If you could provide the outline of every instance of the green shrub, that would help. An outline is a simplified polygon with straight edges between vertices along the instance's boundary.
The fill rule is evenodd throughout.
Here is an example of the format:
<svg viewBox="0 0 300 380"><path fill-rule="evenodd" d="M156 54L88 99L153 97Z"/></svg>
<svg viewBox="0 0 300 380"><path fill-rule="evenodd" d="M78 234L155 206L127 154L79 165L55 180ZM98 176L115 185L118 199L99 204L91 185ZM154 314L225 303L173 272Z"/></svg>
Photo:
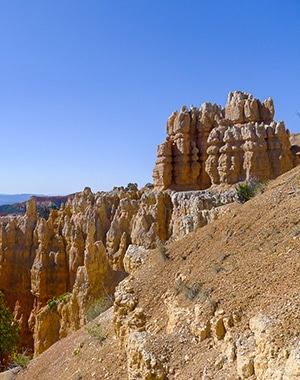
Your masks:
<svg viewBox="0 0 300 380"><path fill-rule="evenodd" d="M49 299L46 303L49 308L53 311L56 310L58 301L56 297L52 297L54 298Z"/></svg>
<svg viewBox="0 0 300 380"><path fill-rule="evenodd" d="M17 348L19 344L19 336L20 326L16 324L14 318L14 314L10 310L7 305L3 294L0 290L0 372L5 366L5 359L12 355L12 354Z"/></svg>
<svg viewBox="0 0 300 380"><path fill-rule="evenodd" d="M68 292L66 292L64 293L58 297L58 302L61 302L65 304L67 301L67 296L71 294Z"/></svg>
<svg viewBox="0 0 300 380"><path fill-rule="evenodd" d="M73 351L73 356L76 357L80 357L82 353L82 346L81 344L77 346Z"/></svg>
<svg viewBox="0 0 300 380"><path fill-rule="evenodd" d="M32 359L33 355L32 354L28 355L27 352L27 350L26 350L21 353L16 351L12 353L11 358L15 364L22 367L22 368L26 368L28 363Z"/></svg>
<svg viewBox="0 0 300 380"><path fill-rule="evenodd" d="M238 196L238 200L242 203L244 203L255 196L262 193L263 192L266 185L267 185L267 181L260 182L256 182L258 181L252 177L247 183L239 183L236 188Z"/></svg>
<svg viewBox="0 0 300 380"><path fill-rule="evenodd" d="M238 198L241 203L244 203L253 197L254 197L254 192L252 187L247 184L238 184L237 189Z"/></svg>
<svg viewBox="0 0 300 380"><path fill-rule="evenodd" d="M67 302L67 296L71 294L69 292L65 292L57 298L55 296L48 300L46 303L48 306L52 311L56 310L57 306L60 302L65 303Z"/></svg>

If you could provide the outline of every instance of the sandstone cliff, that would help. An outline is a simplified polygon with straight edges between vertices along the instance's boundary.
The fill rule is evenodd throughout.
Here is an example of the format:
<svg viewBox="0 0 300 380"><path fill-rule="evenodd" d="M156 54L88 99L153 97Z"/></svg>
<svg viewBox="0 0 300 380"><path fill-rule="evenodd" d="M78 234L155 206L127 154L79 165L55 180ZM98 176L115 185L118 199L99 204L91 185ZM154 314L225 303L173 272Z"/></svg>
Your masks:
<svg viewBox="0 0 300 380"><path fill-rule="evenodd" d="M87 309L98 299L113 294L115 287L128 273L130 266L124 268L123 259L130 244L147 248L154 248L158 243L176 239L214 220L224 209L225 205L233 201L236 195L234 190L220 193L216 191L166 192L154 192L148 188L128 190L117 188L110 192L93 194L88 187L83 192L77 194L58 210L53 210L48 220L37 217L34 198L28 202L26 216L11 218L9 222L0 224L0 288L4 293L12 308L15 308L22 325L22 344L33 348L37 356L59 339L75 331L87 323Z"/></svg>
<svg viewBox="0 0 300 380"><path fill-rule="evenodd" d="M33 349L37 357L57 341L71 334L87 323L87 311L97 299L109 296L115 297L113 320L116 337L122 350L126 352L129 379L165 379L178 373L184 379L181 367L190 365L190 356L173 361L172 356L178 348L176 343L186 344L185 336L189 336L190 347L199 348L198 343L204 341L206 346L201 346L201 350L214 349L214 368L209 368L202 373L202 378L208 380L217 368L244 378L263 372L262 360L269 361L273 345L265 344L261 336L266 316L260 314L241 316L240 311L222 299L222 292L212 299L213 285L207 288L197 274L205 275L201 268L206 267L204 253L209 257L210 239L217 239L214 229L207 231L207 236L193 246L186 239L184 249L173 257L164 244L178 240L234 210L233 202L237 199L235 187L216 185L228 185L254 177L259 181L275 177L297 165L299 157L290 150L289 133L282 122L274 122L274 106L271 98L262 103L247 93L230 93L225 109L207 102L199 108L192 107L190 111L184 107L169 118L167 124L167 141L158 147L158 158L154 172L154 190L146 187L140 190L135 187L116 188L110 192L99 192L94 194L89 187L77 194L58 210L53 210L47 220L37 216L35 199L28 201L26 215L8 219L0 225L0 287L22 326L22 344ZM228 215L225 224L219 231L226 230L226 238L218 248L221 262L230 263L229 268L218 262L214 274L225 271L234 283L234 273L237 267L237 258L227 259L231 253L228 249L233 234L240 234L243 241L244 225L239 232L230 227L232 222ZM285 360L298 355L293 344L286 357L280 354L277 365L284 361L287 375L295 373L294 360ZM146 287L141 277L135 276L146 267L151 279ZM163 267L168 271L167 262L177 259L176 264L169 273L160 272ZM241 317L246 323L238 340L236 333ZM152 281L157 281L157 275L164 279L157 290ZM297 197L298 191L293 180L291 194ZM199 303L191 305L186 303L197 296ZM159 251L164 262L157 264L156 256ZM236 239L231 251L240 250ZM150 310L157 306L163 317ZM193 252L197 252L192 261L187 260ZM263 359L257 364L254 359L260 355ZM166 288L170 282L175 289Z"/></svg>
<svg viewBox="0 0 300 380"><path fill-rule="evenodd" d="M159 145L157 149L157 159L153 174L155 189L161 190L165 189L186 190L206 189L212 185L225 184L232 184L242 181L248 180L253 177L260 181L276 177L294 167L299 162L290 151L289 132L285 127L284 122L274 122L274 104L271 98L261 102L250 94L238 91L229 93L225 109L215 104L205 103L199 108L192 106L189 111L185 106L181 108L180 112L176 111L168 118L166 127L167 133L166 141Z"/></svg>
<svg viewBox="0 0 300 380"><path fill-rule="evenodd" d="M226 212L211 223L167 244L161 249L148 249L131 244L126 251L123 261L128 276L116 286L114 306L89 324L87 329L83 328L55 344L30 363L27 369L21 371L16 379L29 380L35 378L72 380L76 379L181 380L295 380L299 378L299 363L300 306L299 283L300 216L299 211L300 166L268 183L263 194L255 197L245 204L233 203L226 206ZM93 328L106 331L106 339L99 341L88 333Z"/></svg>

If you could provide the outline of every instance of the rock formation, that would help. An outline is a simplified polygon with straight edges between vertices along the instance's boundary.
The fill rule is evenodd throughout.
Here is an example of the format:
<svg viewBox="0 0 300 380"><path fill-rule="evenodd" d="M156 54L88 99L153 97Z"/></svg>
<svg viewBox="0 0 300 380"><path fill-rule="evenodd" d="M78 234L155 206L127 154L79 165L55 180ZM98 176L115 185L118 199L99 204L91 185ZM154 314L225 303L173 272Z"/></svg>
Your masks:
<svg viewBox="0 0 300 380"><path fill-rule="evenodd" d="M114 189L110 192L99 192L94 195L89 187L71 198L57 210L52 210L48 219L38 217L34 198L28 202L25 216L18 216L0 221L0 289L22 325L22 345L34 349L35 355L39 355L59 339L68 335L87 323L87 311L97 299L115 294L114 317L116 332L121 343L126 345L132 359L128 364L132 372L132 380L136 376L152 376L153 368L149 365L143 342L146 338L159 347L159 339L145 333L146 314L139 305L129 281L148 255L147 250L167 241L177 239L209 223L227 210L227 204L236 200L236 189L207 189L212 185L237 183L255 177L258 181L275 177L293 167L299 159L290 152L289 134L282 122L274 123L274 105L271 99L261 102L242 92L230 93L225 109L205 102L199 109L183 107L180 113L174 112L167 122L167 140L158 147L158 158L154 173L155 191L147 187L140 190L135 186ZM215 328L220 333L218 321L208 320L203 326L197 322L197 311L191 327L197 339L202 339ZM170 319L167 330L168 334L174 330L181 310L169 300ZM163 357L157 356L158 369L163 379L168 370ZM141 370L136 368L136 358L142 358ZM122 287L116 287L126 277ZM163 356L168 356L167 347Z"/></svg>
<svg viewBox="0 0 300 380"><path fill-rule="evenodd" d="M229 93L227 103L224 110L216 104L204 103L199 109L193 106L189 110L185 106L181 108L180 112L174 111L167 121L167 140L157 147L157 159L153 174L154 185L156 190L172 189L177 190L189 190L208 189L211 185L226 184L232 184L242 181L248 181L252 176L259 181L274 178L289 170L297 164L299 160L290 152L289 132L282 121L274 122L274 104L271 98L267 99L262 103L251 95L240 91Z"/></svg>
<svg viewBox="0 0 300 380"><path fill-rule="evenodd" d="M28 324L28 318L32 310L36 307L34 298L31 292L31 282L30 273L35 257L36 243L34 237L34 231L36 227L38 218L36 211L35 202L32 200L27 203L27 211L26 216L13 218L7 223L1 225L0 232L0 289L4 294L10 306L17 311L21 326L21 336L24 346L32 346L32 333Z"/></svg>
<svg viewBox="0 0 300 380"><path fill-rule="evenodd" d="M114 336L106 351L117 345L126 358L128 379L178 379L195 378L205 380L216 378L233 379L295 379L299 377L299 321L298 260L300 228L297 213L289 218L298 209L300 180L295 169L287 182L288 173L268 186L265 194L241 211L238 205L227 205L237 199L234 187L213 185L228 185L254 177L259 181L277 176L297 164L298 156L291 153L288 133L283 122L274 122L274 105L271 99L261 102L242 92L230 93L225 109L205 102L199 109L183 107L180 113L173 113L167 123L168 139L158 147L158 160L154 170L155 190L146 187L140 190L135 185L94 194L88 187L51 212L47 220L38 216L34 199L28 201L26 215L0 220L0 287L22 326L22 345L31 348L37 357L59 340L71 334L87 323L89 309L99 298L110 297L114 304L108 316ZM222 219L181 240L186 235L214 221L221 214ZM71 355L75 361L79 350L78 345Z"/></svg>
<svg viewBox="0 0 300 380"><path fill-rule="evenodd" d="M26 215L13 218L7 223L0 224L0 288L4 293L12 309L15 309L22 324L22 343L27 347L34 347L35 355L38 355L59 339L71 333L87 322L87 309L99 298L112 295L116 286L134 267L138 266L139 259L134 263L132 251L128 247L133 244L138 247L155 248L157 243L182 236L210 222L222 211L225 204L234 201L235 191L220 193L216 191L174 192L154 192L146 188L141 190L117 188L110 192L93 194L87 187L83 192L77 194L58 210L52 210L48 220L37 217L35 199L28 201Z"/></svg>

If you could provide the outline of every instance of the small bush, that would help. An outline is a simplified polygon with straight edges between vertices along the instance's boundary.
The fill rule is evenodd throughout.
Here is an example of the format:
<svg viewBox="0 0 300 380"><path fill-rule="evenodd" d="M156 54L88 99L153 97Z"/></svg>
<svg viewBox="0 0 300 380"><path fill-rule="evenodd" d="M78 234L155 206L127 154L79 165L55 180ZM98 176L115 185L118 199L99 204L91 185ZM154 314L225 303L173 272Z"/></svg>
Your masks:
<svg viewBox="0 0 300 380"><path fill-rule="evenodd" d="M113 303L113 299L109 296L105 298L101 298L95 301L93 305L90 306L87 312L87 320L90 322L110 307Z"/></svg>
<svg viewBox="0 0 300 380"><path fill-rule="evenodd" d="M56 310L58 301L56 297L52 297L54 298L49 299L46 303L49 308L53 311Z"/></svg>
<svg viewBox="0 0 300 380"><path fill-rule="evenodd" d="M186 286L186 287L184 291L185 296L188 300L192 300L198 295L200 288L199 290L198 284L194 284L190 286Z"/></svg>
<svg viewBox="0 0 300 380"><path fill-rule="evenodd" d="M14 318L14 314L10 310L7 304L3 293L0 290L0 371L4 369L6 364L6 358L12 355L12 354L18 347L20 338L19 334L20 330L20 325L16 324Z"/></svg>
<svg viewBox="0 0 300 380"><path fill-rule="evenodd" d="M106 330L100 325L95 324L95 325L90 326L86 326L85 328L88 334L93 338L100 342L102 342L107 338L108 334Z"/></svg>
<svg viewBox="0 0 300 380"><path fill-rule="evenodd" d="M168 254L167 249L164 243L160 242L158 242L157 245L158 252L159 252L161 256L164 260L168 260L170 259L169 252Z"/></svg>
<svg viewBox="0 0 300 380"><path fill-rule="evenodd" d="M73 356L76 357L80 357L82 353L82 347L83 346L79 345L73 350Z"/></svg>
<svg viewBox="0 0 300 380"><path fill-rule="evenodd" d="M247 184L239 184L237 187L237 192L239 201L242 203L244 203L253 197L254 197L254 193L253 188L252 188Z"/></svg>
<svg viewBox="0 0 300 380"><path fill-rule="evenodd" d="M211 296L211 291L209 291L205 288L203 283L199 282L195 282L191 284L186 284L184 281L180 280L179 281L176 285L175 290L175 295L182 293L187 300L191 301L195 299L200 299L207 302L210 308L212 313L214 313L217 307L217 302L212 299Z"/></svg>
<svg viewBox="0 0 300 380"><path fill-rule="evenodd" d="M262 193L263 192L266 185L267 185L267 181L259 182L254 178L252 178L246 183L242 183L238 184L236 188L238 196L238 200L242 203L244 203L255 196Z"/></svg>
<svg viewBox="0 0 300 380"><path fill-rule="evenodd" d="M67 301L67 296L71 294L68 292L66 292L64 293L58 297L58 302L61 302L65 304Z"/></svg>
<svg viewBox="0 0 300 380"><path fill-rule="evenodd" d="M12 353L11 358L16 366L21 366L22 368L26 368L27 366L27 365L32 358L33 355L32 354L28 355L27 352L27 350L25 350L25 351L21 353L17 352L16 351Z"/></svg>
<svg viewBox="0 0 300 380"><path fill-rule="evenodd" d="M54 311L56 310L57 306L60 302L65 303L67 302L67 297L70 293L69 292L65 292L57 298L55 296L48 300L46 303L51 310Z"/></svg>

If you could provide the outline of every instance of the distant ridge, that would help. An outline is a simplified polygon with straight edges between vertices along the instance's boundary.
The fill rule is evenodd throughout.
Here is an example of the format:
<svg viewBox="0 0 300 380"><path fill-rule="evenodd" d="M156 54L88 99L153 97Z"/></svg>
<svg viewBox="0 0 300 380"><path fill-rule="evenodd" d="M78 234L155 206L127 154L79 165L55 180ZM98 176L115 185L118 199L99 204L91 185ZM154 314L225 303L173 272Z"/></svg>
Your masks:
<svg viewBox="0 0 300 380"><path fill-rule="evenodd" d="M25 193L23 194L0 194L0 205L7 205L11 204L20 203L28 200L33 196L36 194L29 194Z"/></svg>
<svg viewBox="0 0 300 380"><path fill-rule="evenodd" d="M0 216L5 216L9 214L25 214L26 210L26 203L30 198L34 198L36 202L37 209L46 208L55 208L59 209L62 203L66 203L69 198L73 198L75 194L71 194L64 196L45 196L29 194L10 195L0 194L0 201L5 200L5 202L0 204ZM20 199L21 201L14 202L15 199Z"/></svg>

